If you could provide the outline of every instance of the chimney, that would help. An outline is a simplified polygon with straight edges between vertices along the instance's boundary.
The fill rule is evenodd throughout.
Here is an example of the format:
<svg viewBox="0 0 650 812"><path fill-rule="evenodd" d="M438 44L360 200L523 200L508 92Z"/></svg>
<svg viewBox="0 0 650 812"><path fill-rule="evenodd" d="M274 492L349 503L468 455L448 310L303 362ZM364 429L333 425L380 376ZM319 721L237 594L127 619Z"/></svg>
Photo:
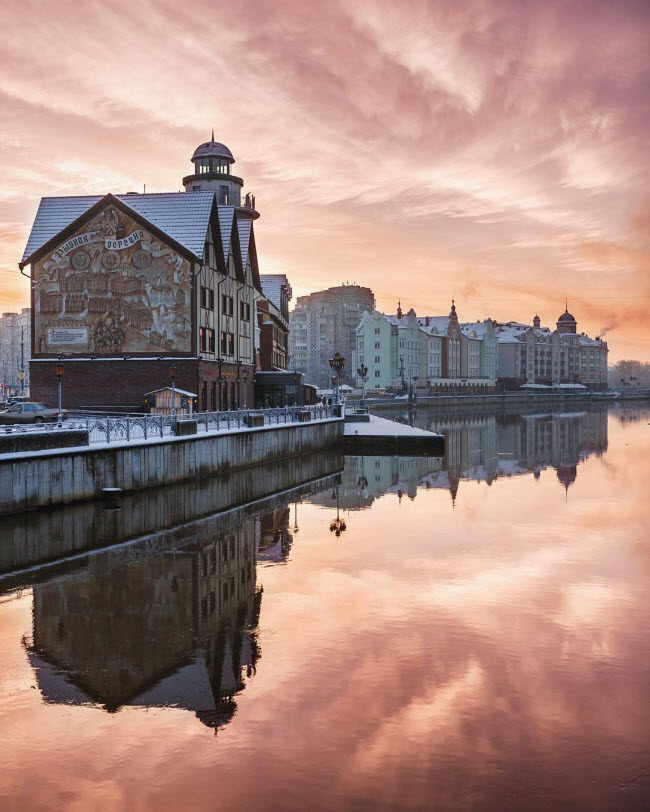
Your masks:
<svg viewBox="0 0 650 812"><path fill-rule="evenodd" d="M425 320L425 326L427 326L428 327L430 323L430 318L428 315Z"/></svg>

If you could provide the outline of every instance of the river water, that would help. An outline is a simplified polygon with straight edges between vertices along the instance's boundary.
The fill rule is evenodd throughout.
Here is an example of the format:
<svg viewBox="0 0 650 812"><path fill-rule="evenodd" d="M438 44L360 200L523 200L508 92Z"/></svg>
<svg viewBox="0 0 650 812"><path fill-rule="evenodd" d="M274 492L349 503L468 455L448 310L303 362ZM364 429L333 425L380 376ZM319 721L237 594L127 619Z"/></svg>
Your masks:
<svg viewBox="0 0 650 812"><path fill-rule="evenodd" d="M650 408L615 405L576 412L449 415L419 412L415 422L446 433L446 458L347 457L323 456L216 482L132 496L116 511L87 505L0 522L0 807L4 810L264 810L402 809L469 810L638 810L650 808Z"/></svg>

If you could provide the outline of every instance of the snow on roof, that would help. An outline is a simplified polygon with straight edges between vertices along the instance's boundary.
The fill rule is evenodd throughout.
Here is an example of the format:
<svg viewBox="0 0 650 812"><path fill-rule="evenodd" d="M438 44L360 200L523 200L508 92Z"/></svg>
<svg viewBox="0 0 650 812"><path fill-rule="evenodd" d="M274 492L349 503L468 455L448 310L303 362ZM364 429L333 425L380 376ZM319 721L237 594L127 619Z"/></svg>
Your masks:
<svg viewBox="0 0 650 812"><path fill-rule="evenodd" d="M260 278L263 294L281 311L282 291L283 286L286 291L288 300L292 299L292 290L286 274L261 274Z"/></svg>
<svg viewBox="0 0 650 812"><path fill-rule="evenodd" d="M600 339L593 339L585 335L580 335L578 339L580 345L585 346L601 347L604 342Z"/></svg>
<svg viewBox="0 0 650 812"><path fill-rule="evenodd" d="M419 317L418 320L420 327L424 332L431 334L446 334L450 320L448 316L430 316L428 317ZM429 323L427 325L427 318Z"/></svg>
<svg viewBox="0 0 650 812"><path fill-rule="evenodd" d="M228 262L232 234L234 215L235 211L234 207L218 206L218 215L225 261L227 266Z"/></svg>
<svg viewBox="0 0 650 812"><path fill-rule="evenodd" d="M474 340L478 340L483 341L485 333L485 329L481 330L481 324L470 324L463 324L459 325L462 333L465 337L470 338ZM483 325L484 329L486 327Z"/></svg>
<svg viewBox="0 0 650 812"><path fill-rule="evenodd" d="M236 218L237 219L242 265L245 271L247 265L250 242L252 227L252 219L243 217Z"/></svg>
<svg viewBox="0 0 650 812"><path fill-rule="evenodd" d="M132 194L114 195L117 199L174 240L200 259L203 255L204 246L215 192L204 191L188 193ZM22 259L23 264L38 250L107 195L59 197L42 198L32 228Z"/></svg>
<svg viewBox="0 0 650 812"><path fill-rule="evenodd" d="M173 390L171 386L167 386L145 393L145 395L150 395L155 394L159 392L167 391L172 392ZM195 393L180 389L181 388L176 387L175 390L176 393L192 397L197 397L197 394Z"/></svg>

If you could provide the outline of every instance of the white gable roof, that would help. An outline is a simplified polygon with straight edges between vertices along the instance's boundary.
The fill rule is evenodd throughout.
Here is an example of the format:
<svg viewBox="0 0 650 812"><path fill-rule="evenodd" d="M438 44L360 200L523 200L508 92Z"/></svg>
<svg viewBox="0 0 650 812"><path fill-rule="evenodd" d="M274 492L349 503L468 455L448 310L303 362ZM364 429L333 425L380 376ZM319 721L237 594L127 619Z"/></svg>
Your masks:
<svg viewBox="0 0 650 812"><path fill-rule="evenodd" d="M115 195L117 199L185 248L198 258L202 258L215 192L204 191L188 193L135 194ZM38 250L73 222L106 196L91 196L61 197L42 198L32 228L22 260L23 265Z"/></svg>

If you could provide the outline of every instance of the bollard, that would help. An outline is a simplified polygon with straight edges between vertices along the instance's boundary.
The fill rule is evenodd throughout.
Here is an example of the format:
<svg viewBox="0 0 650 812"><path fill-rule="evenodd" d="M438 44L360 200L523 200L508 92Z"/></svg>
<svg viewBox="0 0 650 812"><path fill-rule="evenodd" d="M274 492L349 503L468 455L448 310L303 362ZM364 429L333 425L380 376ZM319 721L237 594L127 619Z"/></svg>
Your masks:
<svg viewBox="0 0 650 812"><path fill-rule="evenodd" d="M122 492L120 488L104 488L102 491L104 499L104 505L106 510L116 510L120 509L119 502L119 498Z"/></svg>

